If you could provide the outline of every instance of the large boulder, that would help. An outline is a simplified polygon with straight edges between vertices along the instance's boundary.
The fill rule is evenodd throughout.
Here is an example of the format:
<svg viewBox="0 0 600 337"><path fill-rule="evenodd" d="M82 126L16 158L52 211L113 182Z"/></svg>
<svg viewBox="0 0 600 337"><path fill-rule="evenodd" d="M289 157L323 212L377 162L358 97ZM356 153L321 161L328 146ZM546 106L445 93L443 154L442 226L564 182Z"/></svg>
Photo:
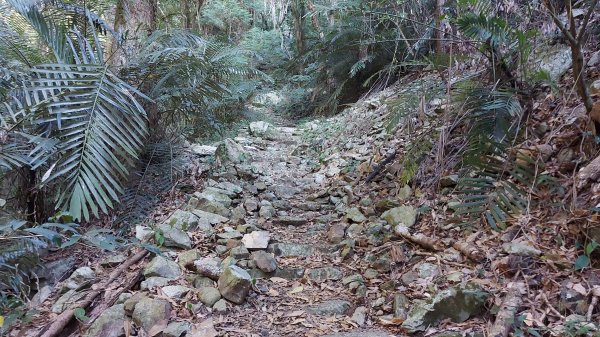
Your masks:
<svg viewBox="0 0 600 337"><path fill-rule="evenodd" d="M224 298L232 302L239 304L244 302L251 288L252 282L251 276L243 269L234 265L232 265L225 268L218 280L218 288Z"/></svg>
<svg viewBox="0 0 600 337"><path fill-rule="evenodd" d="M463 322L482 311L489 296L480 286L469 283L441 291L432 298L425 301L415 301L408 314L407 318L401 326L410 332L424 331L429 326L434 325L444 320L450 320L458 323Z"/></svg>
<svg viewBox="0 0 600 337"><path fill-rule="evenodd" d="M223 141L223 143L217 147L216 156L221 159L222 162L226 162L241 163L248 159L249 159L249 154L243 149L242 145L229 138L228 138Z"/></svg>

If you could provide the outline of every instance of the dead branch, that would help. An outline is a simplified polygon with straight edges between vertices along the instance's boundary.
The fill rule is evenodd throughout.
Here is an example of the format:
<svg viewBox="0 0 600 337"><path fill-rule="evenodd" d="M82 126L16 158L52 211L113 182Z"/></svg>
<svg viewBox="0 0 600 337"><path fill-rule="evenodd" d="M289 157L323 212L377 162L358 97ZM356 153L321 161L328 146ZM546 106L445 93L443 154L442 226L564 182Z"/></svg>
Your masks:
<svg viewBox="0 0 600 337"><path fill-rule="evenodd" d="M395 227L395 232L402 237L407 240L429 250L436 251L441 250L437 246L434 240L431 239L420 233L416 234L410 234L407 227L403 225L399 225Z"/></svg>
<svg viewBox="0 0 600 337"><path fill-rule="evenodd" d="M460 242L456 241L452 243L452 247L464 255L469 259L475 262L480 262L482 261L484 257L483 253L478 250L474 245L464 242Z"/></svg>
<svg viewBox="0 0 600 337"><path fill-rule="evenodd" d="M46 329L42 329L37 336L40 337L54 337L59 336L72 319L74 315L74 308L86 308L93 302L95 298L106 290L110 284L122 276L125 271L132 265L143 259L148 254L148 250L142 249L114 270L105 281L99 284L95 284L85 298L71 306L71 308L65 311L55 318L53 323Z"/></svg>
<svg viewBox="0 0 600 337"><path fill-rule="evenodd" d="M504 299L500 310L496 316L496 320L490 330L488 336L493 337L507 337L509 333L515 325L515 317L523 301L522 299L525 292L525 284L522 282L517 282L509 285L508 291Z"/></svg>
<svg viewBox="0 0 600 337"><path fill-rule="evenodd" d="M385 167L388 164L396 157L398 151L394 151L394 152L388 155L381 163L377 165L374 169L367 177L365 183L370 183Z"/></svg>

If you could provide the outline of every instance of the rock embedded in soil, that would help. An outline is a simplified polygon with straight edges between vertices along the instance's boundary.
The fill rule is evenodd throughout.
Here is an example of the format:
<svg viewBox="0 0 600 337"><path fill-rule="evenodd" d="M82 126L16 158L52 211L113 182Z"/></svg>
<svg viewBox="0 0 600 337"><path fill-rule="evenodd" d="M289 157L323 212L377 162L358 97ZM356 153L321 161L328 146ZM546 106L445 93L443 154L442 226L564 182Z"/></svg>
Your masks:
<svg viewBox="0 0 600 337"><path fill-rule="evenodd" d="M98 318L94 321L83 336L86 337L122 337L125 333L124 329L125 323L125 313L123 304L119 304L111 307L102 312Z"/></svg>
<svg viewBox="0 0 600 337"><path fill-rule="evenodd" d="M85 266L86 267L81 267L75 270L68 279L64 282L65 286L64 287L68 289L76 290L85 287L89 287L93 283L96 278L95 272L89 267Z"/></svg>
<svg viewBox="0 0 600 337"><path fill-rule="evenodd" d="M411 332L423 331L430 326L435 325L444 320L450 320L458 323L463 322L483 311L489 294L483 290L479 285L469 283L441 291L432 298L426 301L414 301L407 318L401 326Z"/></svg>
<svg viewBox="0 0 600 337"><path fill-rule="evenodd" d="M346 210L345 215L348 220L355 223L361 223L367 220L367 219L362 213L359 208L355 207Z"/></svg>
<svg viewBox="0 0 600 337"><path fill-rule="evenodd" d="M171 314L171 306L168 301L160 299L155 299L144 297L135 305L132 316L132 320L139 326L143 328L147 333L156 325L164 324L166 326Z"/></svg>
<svg viewBox="0 0 600 337"><path fill-rule="evenodd" d="M180 285L169 285L171 286L166 286L161 288L162 293L167 297L171 298L172 299L179 299L185 296L190 290L190 288Z"/></svg>
<svg viewBox="0 0 600 337"><path fill-rule="evenodd" d="M227 303L224 299L220 299L214 304L212 308L217 312L223 312L227 311Z"/></svg>
<svg viewBox="0 0 600 337"><path fill-rule="evenodd" d="M414 225L416 221L417 211L414 207L410 206L400 206L388 210L383 213L381 217L383 219L390 225L395 226L402 224L407 227L410 227Z"/></svg>
<svg viewBox="0 0 600 337"><path fill-rule="evenodd" d="M362 327L366 322L366 318L367 308L363 306L358 306L355 310L352 316L351 315L351 320L357 324L357 325Z"/></svg>
<svg viewBox="0 0 600 337"><path fill-rule="evenodd" d="M337 244L343 241L345 233L345 228L343 225L339 224L335 224L333 225L332 225L328 232L328 238L331 243Z"/></svg>
<svg viewBox="0 0 600 337"><path fill-rule="evenodd" d="M135 230L135 237L139 240L143 242L148 240L152 238L154 235L154 231L150 228L146 226L138 225L136 225Z"/></svg>
<svg viewBox="0 0 600 337"><path fill-rule="evenodd" d="M273 255L264 251L257 251L252 254L253 256L253 260L258 268L262 271L268 273L274 272L277 268L277 262Z"/></svg>
<svg viewBox="0 0 600 337"><path fill-rule="evenodd" d="M118 253L110 256L103 260L100 264L102 267L111 268L115 267L121 264L127 260L127 256L123 255L125 254Z"/></svg>
<svg viewBox="0 0 600 337"><path fill-rule="evenodd" d="M158 229L161 231L164 238L164 246L184 249L190 249L192 245L191 239L188 234L184 231L168 224L165 223L158 226Z"/></svg>
<svg viewBox="0 0 600 337"><path fill-rule="evenodd" d="M293 226L297 227L302 226L308 223L308 220L302 217L292 216L281 216L278 218L273 220L273 224L277 225L286 226Z"/></svg>
<svg viewBox="0 0 600 337"><path fill-rule="evenodd" d="M316 268L308 270L308 277L315 281L338 280L342 279L343 275L342 271L337 268L333 267L322 267L320 268Z"/></svg>
<svg viewBox="0 0 600 337"><path fill-rule="evenodd" d="M220 262L213 258L203 258L194 262L194 267L197 273L201 275L201 276L205 276L213 280L217 280L222 275L223 271L220 265Z"/></svg>
<svg viewBox="0 0 600 337"><path fill-rule="evenodd" d="M533 257L541 255L543 253L539 249L535 248L532 243L516 240L509 243L506 243L501 246L506 253L521 256L528 256Z"/></svg>
<svg viewBox="0 0 600 337"><path fill-rule="evenodd" d="M170 279L175 279L181 276L182 272L177 263L171 260L161 256L156 256L147 265L144 270L144 276L147 278L155 276L162 277Z"/></svg>
<svg viewBox="0 0 600 337"><path fill-rule="evenodd" d="M72 289L63 294L52 306L50 310L54 313L59 314L71 307L75 303L82 299L87 294L84 292L78 292Z"/></svg>
<svg viewBox="0 0 600 337"><path fill-rule="evenodd" d="M217 288L211 287L203 287L198 290L198 292L199 300L205 305L209 307L212 307L215 303L221 299L221 294Z"/></svg>
<svg viewBox="0 0 600 337"><path fill-rule="evenodd" d="M349 301L338 299L333 299L309 306L305 309L309 314L329 316L336 315L345 315L353 305Z"/></svg>
<svg viewBox="0 0 600 337"><path fill-rule="evenodd" d="M251 250L256 249L267 249L270 239L270 233L266 231L253 231L252 233L246 234L242 237L242 242L246 248Z"/></svg>
<svg viewBox="0 0 600 337"><path fill-rule="evenodd" d="M162 331L162 337L178 337L187 336L187 334L191 328L192 327L191 323L185 321L181 321L179 322L172 322L168 324L166 328Z"/></svg>
<svg viewBox="0 0 600 337"><path fill-rule="evenodd" d="M239 305L244 302L251 288L252 280L251 276L246 271L239 267L233 265L225 268L218 280L218 288L224 298Z"/></svg>
<svg viewBox="0 0 600 337"><path fill-rule="evenodd" d="M141 282L140 287L141 290L153 289L153 288L166 286L169 282L171 279L163 277L150 277Z"/></svg>

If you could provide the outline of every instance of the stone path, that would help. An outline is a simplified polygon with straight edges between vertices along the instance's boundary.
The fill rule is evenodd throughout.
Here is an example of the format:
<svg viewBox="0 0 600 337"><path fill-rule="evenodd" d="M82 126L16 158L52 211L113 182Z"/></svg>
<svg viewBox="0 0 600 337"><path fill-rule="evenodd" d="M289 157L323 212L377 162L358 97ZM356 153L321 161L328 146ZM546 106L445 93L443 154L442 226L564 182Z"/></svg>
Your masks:
<svg viewBox="0 0 600 337"><path fill-rule="evenodd" d="M116 304L105 311L85 332L84 336L123 336L124 322L133 322L134 331L142 329L151 334L159 331L166 337L223 335L228 336L357 336L374 337L395 335L390 332L368 327L374 323L367 318L363 301L368 291L359 270L341 259L353 249L344 240L344 228L336 228L335 223L340 221L331 196L323 192L328 182L324 176L312 172L319 163L305 152L301 140L302 130L291 127L276 127L259 121L232 140L227 139L215 153L220 164L202 189L191 195L188 203L155 228L136 226L136 236L142 240L155 239L157 231L164 248L164 256L156 256L144 266L144 278L138 291L122 293ZM94 271L86 267L72 275L72 289L81 289L83 282L95 279ZM72 290L59 298L52 311L59 313L71 303L78 292ZM119 256L110 256L109 261L119 260Z"/></svg>

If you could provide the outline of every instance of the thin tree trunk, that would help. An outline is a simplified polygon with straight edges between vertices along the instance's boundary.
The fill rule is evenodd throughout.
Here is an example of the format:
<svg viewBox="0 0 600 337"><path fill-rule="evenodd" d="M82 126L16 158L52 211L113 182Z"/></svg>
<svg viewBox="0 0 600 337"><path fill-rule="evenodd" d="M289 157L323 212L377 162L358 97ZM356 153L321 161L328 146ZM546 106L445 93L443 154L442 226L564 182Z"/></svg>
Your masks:
<svg viewBox="0 0 600 337"><path fill-rule="evenodd" d="M443 53L443 48L444 48L442 40L443 40L443 28L442 17L443 13L442 9L444 5L445 1L446 0L437 0L435 12L436 20L436 25L438 29L435 32L435 36L436 40L435 43L436 53L441 54Z"/></svg>
<svg viewBox="0 0 600 337"><path fill-rule="evenodd" d="M294 0L294 4L292 8L294 23L294 32L297 52L297 56L303 55L305 50L305 37L304 26L305 20L304 16L305 12L304 4L303 0Z"/></svg>
<svg viewBox="0 0 600 337"><path fill-rule="evenodd" d="M114 19L114 24L113 29L117 35L116 37L112 39L107 57L109 64L117 66L124 65L126 61L125 58L125 54L121 44L126 42L121 40L125 32L126 27L125 8L126 4L126 0L118 0L115 8Z"/></svg>

